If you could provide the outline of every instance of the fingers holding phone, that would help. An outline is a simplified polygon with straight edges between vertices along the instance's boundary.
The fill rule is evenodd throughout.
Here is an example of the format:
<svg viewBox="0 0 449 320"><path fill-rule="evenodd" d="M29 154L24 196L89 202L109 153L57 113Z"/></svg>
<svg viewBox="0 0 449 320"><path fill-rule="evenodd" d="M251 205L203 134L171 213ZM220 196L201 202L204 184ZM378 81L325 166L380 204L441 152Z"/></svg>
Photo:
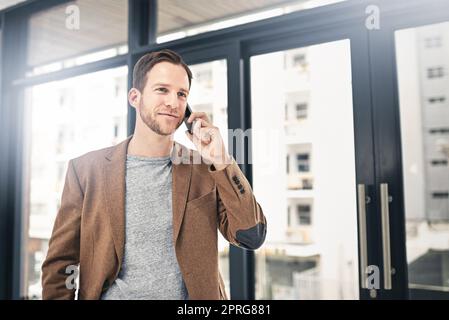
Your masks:
<svg viewBox="0 0 449 320"><path fill-rule="evenodd" d="M188 123L191 123L197 119L200 119L204 121L209 124L211 124L211 123L206 113L204 112L191 112L191 113L187 120Z"/></svg>
<svg viewBox="0 0 449 320"><path fill-rule="evenodd" d="M193 128L193 138L197 140L197 142L208 145L211 142L216 130L218 130L218 128L216 128L211 124L200 118L196 118L194 121Z"/></svg>
<svg viewBox="0 0 449 320"><path fill-rule="evenodd" d="M226 149L218 127L213 126L205 112L192 112L189 106L187 104L188 112L186 109L185 123L188 129L185 133L195 146L200 155L210 163L214 165L215 169L219 170L223 169L226 165L231 163L232 159L226 151Z"/></svg>

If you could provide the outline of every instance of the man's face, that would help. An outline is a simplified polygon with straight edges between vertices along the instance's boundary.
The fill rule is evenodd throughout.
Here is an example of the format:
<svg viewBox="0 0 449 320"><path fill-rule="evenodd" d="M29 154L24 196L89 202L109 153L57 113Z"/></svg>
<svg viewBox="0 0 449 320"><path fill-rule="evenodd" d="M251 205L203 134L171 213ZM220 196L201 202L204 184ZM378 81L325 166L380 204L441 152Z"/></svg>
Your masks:
<svg viewBox="0 0 449 320"><path fill-rule="evenodd" d="M152 130L158 134L167 136L173 134L183 121L189 92L189 82L187 72L182 66L173 64L168 62L161 62L153 66L153 67L147 74L147 79L145 87L143 90L139 105L137 109L143 122Z"/></svg>

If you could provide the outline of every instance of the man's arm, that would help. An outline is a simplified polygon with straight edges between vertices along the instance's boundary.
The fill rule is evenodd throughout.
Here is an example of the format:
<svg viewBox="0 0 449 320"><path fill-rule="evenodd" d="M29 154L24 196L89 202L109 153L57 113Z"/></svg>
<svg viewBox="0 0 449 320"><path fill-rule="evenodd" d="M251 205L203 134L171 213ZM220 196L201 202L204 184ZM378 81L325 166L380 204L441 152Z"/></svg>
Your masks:
<svg viewBox="0 0 449 320"><path fill-rule="evenodd" d="M71 265L77 266L79 262L80 224L83 201L84 196L74 167L73 159L69 163L61 201L61 205L54 224L52 235L49 242L49 247L47 255L42 267L42 285L43 289L42 293L43 299L75 299L75 289L68 289L66 285L66 280L71 275L66 273L66 268Z"/></svg>
<svg viewBox="0 0 449 320"><path fill-rule="evenodd" d="M230 243L247 249L254 250L260 247L265 240L266 232L266 221L261 208L255 199L250 186L246 178L235 161L227 152L218 127L212 126L205 112L193 112L189 117L188 122L196 121L193 127L193 135L186 131L186 135L194 144L201 156L210 163L209 171L215 181L217 187L218 213L218 220L219 230Z"/></svg>
<svg viewBox="0 0 449 320"><path fill-rule="evenodd" d="M223 236L232 244L250 250L256 250L262 245L266 237L267 225L266 219L260 206L257 202L254 196L250 185L246 178L233 158L232 163L219 170L215 169L213 165L209 167L209 171L215 180L218 194L218 223L219 229Z"/></svg>

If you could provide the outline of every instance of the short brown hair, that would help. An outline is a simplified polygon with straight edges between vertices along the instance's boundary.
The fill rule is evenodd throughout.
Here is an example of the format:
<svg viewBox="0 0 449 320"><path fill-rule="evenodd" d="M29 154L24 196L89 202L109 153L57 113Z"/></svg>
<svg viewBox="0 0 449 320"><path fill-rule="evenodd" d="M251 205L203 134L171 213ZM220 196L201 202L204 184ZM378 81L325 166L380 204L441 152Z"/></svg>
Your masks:
<svg viewBox="0 0 449 320"><path fill-rule="evenodd" d="M148 53L141 57L138 61L134 67L133 72L133 87L137 89L142 92L146 84L147 77L147 73L158 63L166 61L176 65L182 66L186 71L188 76L189 82L189 89L191 85L191 80L193 77L191 71L180 55L173 51L168 49L164 49L162 50Z"/></svg>

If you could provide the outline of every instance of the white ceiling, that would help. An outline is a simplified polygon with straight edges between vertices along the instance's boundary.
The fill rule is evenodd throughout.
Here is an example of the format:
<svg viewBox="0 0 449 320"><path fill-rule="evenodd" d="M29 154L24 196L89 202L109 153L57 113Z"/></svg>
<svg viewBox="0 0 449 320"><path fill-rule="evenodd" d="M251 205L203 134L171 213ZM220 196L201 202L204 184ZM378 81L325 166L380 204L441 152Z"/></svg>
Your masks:
<svg viewBox="0 0 449 320"><path fill-rule="evenodd" d="M128 15L127 0L73 0L71 1L33 14L28 23L29 40L28 45L28 65L36 66L98 50L119 46L127 43ZM181 31L191 27L241 16L281 6L302 3L308 0L170 0L160 0L158 4L158 35ZM67 16L65 12L68 3L78 5L81 13L81 24L79 30L70 30L65 26ZM28 0L0 0L0 10L9 7Z"/></svg>
<svg viewBox="0 0 449 320"><path fill-rule="evenodd" d="M158 2L158 33L161 34L179 31L189 27L207 22L223 20L240 16L244 14L248 14L277 7L284 5L304 2L305 0L213 0L196 0L192 1L180 0L166 0Z"/></svg>
<svg viewBox="0 0 449 320"><path fill-rule="evenodd" d="M0 10L2 10L12 6L21 2L28 1L26 0L0 0Z"/></svg>

